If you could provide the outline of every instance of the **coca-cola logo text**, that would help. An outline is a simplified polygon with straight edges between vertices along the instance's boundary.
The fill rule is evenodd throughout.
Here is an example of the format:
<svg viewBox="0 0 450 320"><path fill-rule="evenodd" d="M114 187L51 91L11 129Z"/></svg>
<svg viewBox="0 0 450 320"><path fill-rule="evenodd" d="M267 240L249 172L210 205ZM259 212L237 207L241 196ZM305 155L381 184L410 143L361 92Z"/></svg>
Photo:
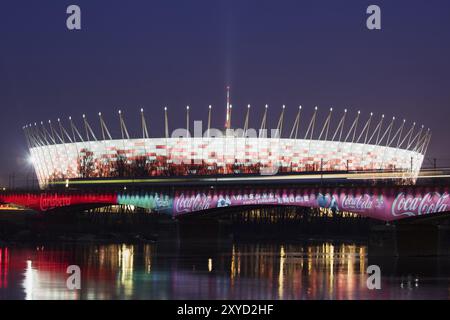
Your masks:
<svg viewBox="0 0 450 320"><path fill-rule="evenodd" d="M198 194L195 196L187 197L183 194L179 195L181 196L176 197L174 207L176 213L190 212L206 210L210 208L212 200L211 197L204 194Z"/></svg>
<svg viewBox="0 0 450 320"><path fill-rule="evenodd" d="M359 211L363 210L372 209L374 206L374 201L373 201L371 196L367 194L363 194L365 195L356 196L350 195L346 195L342 202L342 209L347 210L352 210Z"/></svg>
<svg viewBox="0 0 450 320"><path fill-rule="evenodd" d="M397 217L398 216L406 215L409 216L416 216L433 213L442 212L448 211L450 203L449 200L449 195L446 191L442 194L435 192L430 192L422 196L416 196L408 195L402 192L398 194L393 203L391 211L392 215Z"/></svg>

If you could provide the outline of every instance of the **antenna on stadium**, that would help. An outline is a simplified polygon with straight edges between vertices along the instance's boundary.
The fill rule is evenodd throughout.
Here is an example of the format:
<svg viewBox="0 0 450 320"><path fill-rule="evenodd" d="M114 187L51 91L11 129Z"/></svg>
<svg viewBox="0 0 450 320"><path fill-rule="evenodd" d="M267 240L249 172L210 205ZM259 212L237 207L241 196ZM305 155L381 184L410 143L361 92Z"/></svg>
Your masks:
<svg viewBox="0 0 450 320"><path fill-rule="evenodd" d="M231 129L231 118L232 106L230 100L230 86L227 86L226 89L226 118L225 129Z"/></svg>

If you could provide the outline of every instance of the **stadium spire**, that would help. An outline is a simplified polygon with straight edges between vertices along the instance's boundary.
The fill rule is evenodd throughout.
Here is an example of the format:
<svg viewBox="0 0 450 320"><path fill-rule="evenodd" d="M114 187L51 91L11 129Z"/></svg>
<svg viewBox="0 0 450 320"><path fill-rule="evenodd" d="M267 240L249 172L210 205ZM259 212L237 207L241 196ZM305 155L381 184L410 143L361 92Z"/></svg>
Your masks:
<svg viewBox="0 0 450 320"><path fill-rule="evenodd" d="M230 86L228 86L226 87L227 93L226 110L226 118L225 129L231 129L231 111L232 109L230 101Z"/></svg>

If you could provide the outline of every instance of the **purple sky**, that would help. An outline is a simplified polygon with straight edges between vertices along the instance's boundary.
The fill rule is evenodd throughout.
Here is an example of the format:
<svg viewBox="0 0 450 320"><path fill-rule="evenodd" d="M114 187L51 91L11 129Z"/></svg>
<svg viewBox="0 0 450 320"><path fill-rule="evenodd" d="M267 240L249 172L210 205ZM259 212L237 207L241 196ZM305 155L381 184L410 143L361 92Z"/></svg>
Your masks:
<svg viewBox="0 0 450 320"><path fill-rule="evenodd" d="M191 119L206 119L208 104L215 106L213 125L219 127L224 124L225 86L232 85L233 120L236 125L242 125L246 104L253 104L250 126L257 127L260 122L264 104L270 104L270 122L275 126L282 104L287 104L286 126L291 126L299 104L303 105L306 115L310 116L316 104L324 112L333 106L338 114L346 107L352 112L361 110L363 120L372 112L419 122L432 129L433 137L427 157L437 157L438 164L450 164L450 153L447 149L447 140L450 136L450 0L368 1L345 0L312 1L220 0L96 1L4 0L0 10L0 185L7 184L9 173L23 174L29 170L26 164L27 149L21 126L30 122L66 119L71 114L80 125L83 112L97 128L97 112L102 111L110 127L118 131L117 109L123 109L130 132L139 134L139 109L144 106L152 136L161 136L163 132L163 106L169 106L171 128L184 126L185 105L191 105ZM82 31L71 32L66 29L66 6L77 3L82 9ZM365 28L366 9L369 4L378 4L382 10L382 31L370 31Z"/></svg>

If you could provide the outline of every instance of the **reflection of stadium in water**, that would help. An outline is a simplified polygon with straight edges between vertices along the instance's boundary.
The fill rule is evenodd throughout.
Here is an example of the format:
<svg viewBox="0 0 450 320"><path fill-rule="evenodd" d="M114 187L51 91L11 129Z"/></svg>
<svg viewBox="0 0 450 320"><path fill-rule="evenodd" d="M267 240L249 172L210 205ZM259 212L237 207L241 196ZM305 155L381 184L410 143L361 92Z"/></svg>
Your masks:
<svg viewBox="0 0 450 320"><path fill-rule="evenodd" d="M371 291L366 288L367 248L361 245L324 243L307 245L295 244L232 244L220 247L193 243L183 245L177 249L177 254L165 254L170 251L159 244L139 245L89 245L24 248L7 248L1 248L0 274L2 278L0 285L0 298L35 299L246 299L329 299L446 298L450 282L448 271L448 262L440 261L439 268L435 268L438 263L432 259L419 261L421 271L415 271L410 262L403 264L403 270L388 268L397 265L393 262L383 267L382 291ZM70 264L79 264L82 271L82 291L68 291L64 285L67 278L66 267ZM434 277L441 280L433 282ZM406 279L413 279L410 284Z"/></svg>

